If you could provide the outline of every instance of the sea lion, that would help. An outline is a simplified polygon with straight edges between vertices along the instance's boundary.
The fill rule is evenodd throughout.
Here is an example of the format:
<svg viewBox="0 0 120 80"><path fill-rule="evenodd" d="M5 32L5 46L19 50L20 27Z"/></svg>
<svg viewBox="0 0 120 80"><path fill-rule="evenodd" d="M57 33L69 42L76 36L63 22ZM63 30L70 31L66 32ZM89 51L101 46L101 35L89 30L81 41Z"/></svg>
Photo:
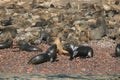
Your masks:
<svg viewBox="0 0 120 80"><path fill-rule="evenodd" d="M1 43L0 44L0 49L9 48L12 46L13 42L12 40L6 40L5 42Z"/></svg>
<svg viewBox="0 0 120 80"><path fill-rule="evenodd" d="M100 40L102 37L107 36L108 32L108 27L106 23L105 19L102 15L101 17L98 17L96 23L96 24L90 26L90 27L91 28L89 32L90 38L89 36L90 40Z"/></svg>
<svg viewBox="0 0 120 80"><path fill-rule="evenodd" d="M60 38L55 38L53 44L56 44L57 45L57 49L59 54L63 53L64 54L68 54L68 51L64 50L62 44L60 40Z"/></svg>
<svg viewBox="0 0 120 80"><path fill-rule="evenodd" d="M32 57L28 62L28 64L34 64L35 65L43 63L49 61L49 57L48 54L44 53L40 54L39 54Z"/></svg>
<svg viewBox="0 0 120 80"><path fill-rule="evenodd" d="M30 45L24 40L20 40L18 43L20 50L29 51L29 52L34 51L41 51L43 50L38 47L31 45Z"/></svg>
<svg viewBox="0 0 120 80"><path fill-rule="evenodd" d="M81 58L93 57L93 49L89 46L85 46L79 45L78 48L75 49L73 53L73 57L83 57Z"/></svg>
<svg viewBox="0 0 120 80"><path fill-rule="evenodd" d="M115 49L115 53L116 57L120 57L120 44L117 44Z"/></svg>
<svg viewBox="0 0 120 80"><path fill-rule="evenodd" d="M75 46L76 45L71 43L67 43L65 44L64 45L64 49L69 52L69 56L70 56L69 60L72 60L73 58L73 54L74 50L75 50L79 47Z"/></svg>
<svg viewBox="0 0 120 80"><path fill-rule="evenodd" d="M40 33L39 37L34 41L34 44L38 44L45 43L49 45L50 45L51 40L52 40L50 35L47 31L43 30L41 30Z"/></svg>
<svg viewBox="0 0 120 80"><path fill-rule="evenodd" d="M36 55L31 58L28 63L29 64L36 64L34 65L39 64L40 64L48 61L53 62L56 60L57 56L57 46L58 45L54 44L52 45L47 49L45 53Z"/></svg>
<svg viewBox="0 0 120 80"><path fill-rule="evenodd" d="M42 41L46 41L44 42L49 43L50 41L50 37L49 33L45 32L47 31L42 30L40 33L40 44Z"/></svg>
<svg viewBox="0 0 120 80"><path fill-rule="evenodd" d="M48 54L49 58L50 58L50 62L54 62L56 60L57 56L57 45L55 44L53 44L47 49L46 54Z"/></svg>

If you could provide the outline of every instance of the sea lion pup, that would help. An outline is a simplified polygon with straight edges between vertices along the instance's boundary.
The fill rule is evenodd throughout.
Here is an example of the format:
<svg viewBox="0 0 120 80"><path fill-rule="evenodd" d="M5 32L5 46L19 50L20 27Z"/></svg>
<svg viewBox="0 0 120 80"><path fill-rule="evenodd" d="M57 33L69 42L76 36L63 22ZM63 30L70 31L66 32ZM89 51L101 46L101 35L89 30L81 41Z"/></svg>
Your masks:
<svg viewBox="0 0 120 80"><path fill-rule="evenodd" d="M116 57L120 57L120 44L117 44L115 50L115 55Z"/></svg>
<svg viewBox="0 0 120 80"><path fill-rule="evenodd" d="M55 44L53 44L47 49L46 54L48 54L49 58L50 58L50 62L54 62L56 60L57 56L57 45Z"/></svg>
<svg viewBox="0 0 120 80"><path fill-rule="evenodd" d="M57 45L57 49L59 54L63 53L64 54L68 54L68 51L64 50L61 42L60 43L60 38L57 37L57 39L56 37L53 43L54 45L55 43Z"/></svg>
<svg viewBox="0 0 120 80"><path fill-rule="evenodd" d="M67 43L65 44L64 45L64 49L69 52L69 56L70 56L69 60L73 60L73 55L74 49L75 51L78 47L74 45L76 44L71 43Z"/></svg>
<svg viewBox="0 0 120 80"><path fill-rule="evenodd" d="M19 48L20 50L32 52L30 51L41 51L43 50L38 47L31 45L29 45L25 40L21 40L18 42Z"/></svg>
<svg viewBox="0 0 120 80"><path fill-rule="evenodd" d="M11 40L6 40L5 42L1 43L0 44L0 49L10 48L13 44L13 41Z"/></svg>
<svg viewBox="0 0 120 80"><path fill-rule="evenodd" d="M80 45L81 46L77 46L79 47L75 49L73 53L73 58L76 57L80 57L85 58L89 57L87 58L92 57L93 57L93 49L92 48L88 46L84 46Z"/></svg>
<svg viewBox="0 0 120 80"><path fill-rule="evenodd" d="M35 65L43 63L49 61L49 57L48 54L44 53L40 54L39 54L32 57L28 62L28 64L34 64Z"/></svg>

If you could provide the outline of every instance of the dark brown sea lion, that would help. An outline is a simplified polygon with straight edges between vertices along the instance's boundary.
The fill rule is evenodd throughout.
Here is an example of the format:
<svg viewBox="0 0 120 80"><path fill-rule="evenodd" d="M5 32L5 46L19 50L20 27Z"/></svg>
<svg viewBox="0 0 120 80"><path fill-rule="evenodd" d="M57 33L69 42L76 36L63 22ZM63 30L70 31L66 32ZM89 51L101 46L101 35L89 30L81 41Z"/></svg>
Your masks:
<svg viewBox="0 0 120 80"><path fill-rule="evenodd" d="M32 57L28 62L28 64L34 64L35 65L43 63L49 61L49 57L48 54L44 53L40 54L39 54Z"/></svg>
<svg viewBox="0 0 120 80"><path fill-rule="evenodd" d="M29 64L40 64L48 61L53 62L56 60L57 56L57 48L56 44L54 44L50 46L45 53L36 55L31 58L28 63Z"/></svg>
<svg viewBox="0 0 120 80"><path fill-rule="evenodd" d="M54 62L56 60L57 56L57 45L55 44L53 44L47 49L46 54L48 54L49 58L50 58L50 62Z"/></svg>
<svg viewBox="0 0 120 80"><path fill-rule="evenodd" d="M81 58L93 57L93 49L89 46L84 46L80 45L79 47L78 45L78 49L77 47L75 51L74 49L73 57L83 57Z"/></svg>
<svg viewBox="0 0 120 80"><path fill-rule="evenodd" d="M20 50L32 52L30 51L41 51L43 50L38 47L31 45L29 45L26 41L22 40L21 39L18 43Z"/></svg>
<svg viewBox="0 0 120 80"><path fill-rule="evenodd" d="M73 54L75 49L79 47L75 46L75 44L71 43L67 43L65 44L64 45L64 49L69 52L69 56L70 56L69 60L72 60L73 58Z"/></svg>

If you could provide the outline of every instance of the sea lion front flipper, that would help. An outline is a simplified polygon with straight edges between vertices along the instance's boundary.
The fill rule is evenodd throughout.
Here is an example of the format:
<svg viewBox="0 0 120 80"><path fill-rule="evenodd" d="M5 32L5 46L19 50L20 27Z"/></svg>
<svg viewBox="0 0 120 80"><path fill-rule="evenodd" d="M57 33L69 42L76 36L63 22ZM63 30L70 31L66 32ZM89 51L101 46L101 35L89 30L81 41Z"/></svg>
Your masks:
<svg viewBox="0 0 120 80"><path fill-rule="evenodd" d="M73 56L71 57L75 57L78 53L78 51L74 51Z"/></svg>
<svg viewBox="0 0 120 80"><path fill-rule="evenodd" d="M54 60L53 58L50 58L50 61L51 63L55 61Z"/></svg>

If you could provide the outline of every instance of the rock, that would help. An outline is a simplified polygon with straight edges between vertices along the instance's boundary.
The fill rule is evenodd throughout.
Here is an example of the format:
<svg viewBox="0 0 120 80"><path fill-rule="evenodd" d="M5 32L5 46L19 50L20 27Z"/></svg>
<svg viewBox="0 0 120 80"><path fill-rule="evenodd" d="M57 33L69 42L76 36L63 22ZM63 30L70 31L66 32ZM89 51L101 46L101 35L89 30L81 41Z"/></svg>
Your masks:
<svg viewBox="0 0 120 80"><path fill-rule="evenodd" d="M99 17L97 20L96 25L90 27L96 27L94 28L89 31L91 41L92 40L98 40L102 39L102 37L106 36L108 32L108 28L106 24L105 19L103 17Z"/></svg>

